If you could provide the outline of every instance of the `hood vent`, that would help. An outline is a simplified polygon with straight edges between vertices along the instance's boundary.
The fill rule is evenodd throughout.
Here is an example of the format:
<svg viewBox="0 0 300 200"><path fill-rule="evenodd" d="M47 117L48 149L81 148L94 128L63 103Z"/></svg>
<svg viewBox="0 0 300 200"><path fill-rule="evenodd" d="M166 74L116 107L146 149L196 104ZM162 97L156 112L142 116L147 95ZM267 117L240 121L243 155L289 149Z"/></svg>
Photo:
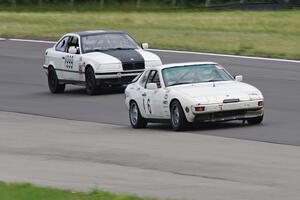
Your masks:
<svg viewBox="0 0 300 200"><path fill-rule="evenodd" d="M235 103L240 102L240 99L227 99L223 100L223 103Z"/></svg>

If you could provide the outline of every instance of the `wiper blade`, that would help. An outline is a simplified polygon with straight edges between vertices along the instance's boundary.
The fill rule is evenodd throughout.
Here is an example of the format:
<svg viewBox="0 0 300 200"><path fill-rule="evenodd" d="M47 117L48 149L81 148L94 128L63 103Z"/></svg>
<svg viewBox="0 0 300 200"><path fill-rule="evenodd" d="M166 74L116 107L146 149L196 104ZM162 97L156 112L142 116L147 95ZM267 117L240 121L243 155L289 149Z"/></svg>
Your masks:
<svg viewBox="0 0 300 200"><path fill-rule="evenodd" d="M117 47L119 48L113 48L109 50L133 50L135 48L123 48Z"/></svg>
<svg viewBox="0 0 300 200"><path fill-rule="evenodd" d="M222 81L224 80L216 79L211 79L213 80L204 81L207 82L213 82Z"/></svg>
<svg viewBox="0 0 300 200"><path fill-rule="evenodd" d="M109 48L107 49L93 49L93 51L105 51L118 50L132 50L135 48Z"/></svg>
<svg viewBox="0 0 300 200"><path fill-rule="evenodd" d="M91 51L98 51L96 52L101 51L107 51L107 49L94 49Z"/></svg>
<svg viewBox="0 0 300 200"><path fill-rule="evenodd" d="M191 84L195 82L177 82L179 83L174 83L168 86L172 86L186 84Z"/></svg>

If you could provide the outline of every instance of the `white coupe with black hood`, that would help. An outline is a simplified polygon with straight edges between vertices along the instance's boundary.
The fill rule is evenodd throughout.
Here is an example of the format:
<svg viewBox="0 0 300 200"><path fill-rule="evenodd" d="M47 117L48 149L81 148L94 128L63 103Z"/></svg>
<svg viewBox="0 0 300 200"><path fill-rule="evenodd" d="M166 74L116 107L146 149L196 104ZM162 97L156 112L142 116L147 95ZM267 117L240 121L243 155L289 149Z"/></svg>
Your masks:
<svg viewBox="0 0 300 200"><path fill-rule="evenodd" d="M189 123L226 121L233 120L241 120L246 121L250 124L258 124L262 122L264 114L264 98L261 92L253 86L242 82L242 76L236 76L235 78L231 75L219 64L212 62L197 62L193 63L181 63L164 65L145 70L145 72L135 79L125 90L125 102L129 111L129 118L133 128L142 128L146 126L148 122L169 122L174 130L184 130Z"/></svg>
<svg viewBox="0 0 300 200"><path fill-rule="evenodd" d="M66 84L84 85L86 88L87 93L91 95L96 94L104 87L119 86L130 83L134 78L148 68L161 65L162 63L160 57L146 50L148 47L148 43L143 43L140 47L134 39L124 32L103 30L98 30L96 31L89 31L74 33L69 33L63 36L53 47L46 50L45 55L45 63L43 67L47 75L49 88L52 93L60 93L64 92Z"/></svg>

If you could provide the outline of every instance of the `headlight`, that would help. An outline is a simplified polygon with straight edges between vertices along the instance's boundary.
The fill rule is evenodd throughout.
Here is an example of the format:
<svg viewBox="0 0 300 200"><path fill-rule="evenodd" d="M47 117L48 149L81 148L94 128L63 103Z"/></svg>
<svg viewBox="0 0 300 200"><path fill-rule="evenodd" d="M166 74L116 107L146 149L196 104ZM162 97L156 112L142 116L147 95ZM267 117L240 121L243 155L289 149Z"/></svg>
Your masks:
<svg viewBox="0 0 300 200"><path fill-rule="evenodd" d="M250 100L255 100L262 99L262 95L258 92L251 92L249 93L248 93Z"/></svg>
<svg viewBox="0 0 300 200"><path fill-rule="evenodd" d="M122 67L122 65L118 63L108 63L106 64L99 64L97 68L97 70L105 70L103 71L108 70L120 70Z"/></svg>

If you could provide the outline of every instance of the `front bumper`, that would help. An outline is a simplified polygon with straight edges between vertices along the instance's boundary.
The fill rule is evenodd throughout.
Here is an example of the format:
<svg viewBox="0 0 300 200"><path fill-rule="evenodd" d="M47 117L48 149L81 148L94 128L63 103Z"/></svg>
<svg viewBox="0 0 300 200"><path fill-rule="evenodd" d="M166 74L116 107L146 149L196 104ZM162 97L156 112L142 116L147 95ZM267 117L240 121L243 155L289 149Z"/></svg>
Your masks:
<svg viewBox="0 0 300 200"><path fill-rule="evenodd" d="M107 83L105 84L115 85L119 85L131 83L133 79L141 73L144 71L142 70L138 70L140 71L129 71L117 72L99 73L95 73L95 77L98 83L100 84Z"/></svg>
<svg viewBox="0 0 300 200"><path fill-rule="evenodd" d="M212 122L220 121L239 120L247 119L262 116L264 113L264 107L258 105L260 101L264 101L262 100L254 100L252 101L248 101L232 103L211 104L207 105L200 105L192 106L192 112L188 113L187 114L186 112L188 121L193 122L193 121ZM195 108L198 106L202 106L205 108L204 111L199 111L197 112Z"/></svg>
<svg viewBox="0 0 300 200"><path fill-rule="evenodd" d="M221 121L240 120L244 120L246 119L258 117L263 115L264 114L264 110L261 108L257 108L255 109L246 109L236 110L224 111L216 112L212 113L200 114L195 115L195 117L194 121L199 122L214 122Z"/></svg>
<svg viewBox="0 0 300 200"><path fill-rule="evenodd" d="M96 79L110 79L126 77L135 77L137 76L145 70L138 70L136 71L130 71L114 72L102 72L104 73L100 72L101 73L96 72L95 75Z"/></svg>

